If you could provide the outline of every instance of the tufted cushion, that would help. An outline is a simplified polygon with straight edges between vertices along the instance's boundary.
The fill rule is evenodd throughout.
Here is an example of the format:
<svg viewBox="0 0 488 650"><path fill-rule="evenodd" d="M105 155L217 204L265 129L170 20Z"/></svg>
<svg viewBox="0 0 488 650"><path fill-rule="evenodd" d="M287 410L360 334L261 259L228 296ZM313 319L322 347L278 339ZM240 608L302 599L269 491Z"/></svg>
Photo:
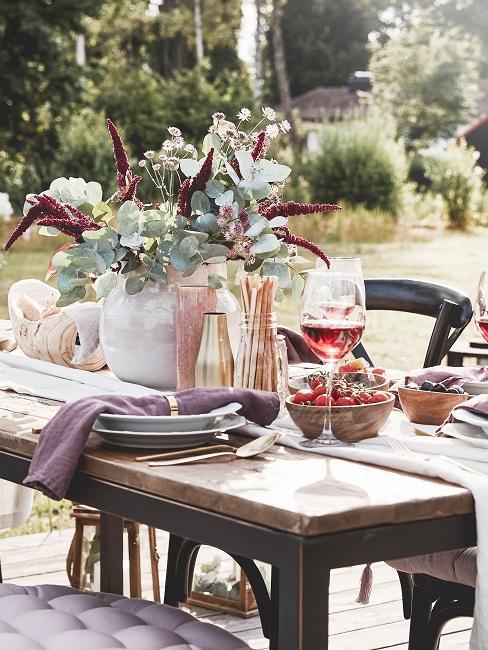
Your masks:
<svg viewBox="0 0 488 650"><path fill-rule="evenodd" d="M248 646L228 632L207 623L201 622L182 610L139 599L131 599L104 593L82 593L72 588L50 585L31 587L22 587L10 584L0 584L0 650L89 650L250 650Z"/></svg>
<svg viewBox="0 0 488 650"><path fill-rule="evenodd" d="M454 551L450 551L427 555L417 556L405 559L397 560L388 562L389 565L398 570L408 573L424 574L448 581L474 587L476 586L476 573L477 547L470 547L468 548Z"/></svg>

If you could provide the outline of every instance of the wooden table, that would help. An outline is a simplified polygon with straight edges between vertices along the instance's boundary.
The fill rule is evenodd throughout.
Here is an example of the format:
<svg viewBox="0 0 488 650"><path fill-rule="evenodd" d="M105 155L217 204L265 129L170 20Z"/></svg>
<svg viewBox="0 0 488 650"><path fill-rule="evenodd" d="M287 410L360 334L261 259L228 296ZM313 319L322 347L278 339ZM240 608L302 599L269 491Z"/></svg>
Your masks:
<svg viewBox="0 0 488 650"><path fill-rule="evenodd" d="M459 548L477 543L472 496L466 489L444 482L372 466L318 456L278 446L256 459L238 459L223 463L150 468L133 460L137 451L109 449L93 433L66 497L102 510L102 589L120 594L122 589L122 518L132 519L234 554L267 562L273 566L272 605L274 612L271 645L274 650L325 650L328 645L328 587L330 570L339 567ZM38 437L30 432L21 432L22 415L34 415L44 422L51 417L59 406L48 400L0 392L0 478L20 483L26 474Z"/></svg>

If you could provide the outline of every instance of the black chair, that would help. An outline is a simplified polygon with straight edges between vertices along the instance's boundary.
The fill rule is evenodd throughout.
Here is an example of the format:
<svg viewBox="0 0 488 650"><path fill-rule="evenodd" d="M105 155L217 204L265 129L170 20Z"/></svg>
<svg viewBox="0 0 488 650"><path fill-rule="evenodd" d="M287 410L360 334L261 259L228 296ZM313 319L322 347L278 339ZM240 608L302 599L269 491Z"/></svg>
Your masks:
<svg viewBox="0 0 488 650"><path fill-rule="evenodd" d="M469 297L457 290L428 282L408 279L397 279L385 278L365 280L367 310L399 311L428 316L435 319L434 325L424 360L424 367L440 364L443 358L471 320L473 311ZM164 603L175 606L186 599L191 589L194 567L200 543L170 534ZM258 606L264 636L270 638L273 621L271 599L261 574L252 560L243 557L233 556L246 575L253 589ZM402 592L404 616L407 620L411 616L415 577L399 571ZM354 351L355 357L362 357L374 365L363 346L359 344ZM410 645L411 650L420 650L420 645ZM412 627L417 622L412 618ZM434 603L434 591L432 597Z"/></svg>
<svg viewBox="0 0 488 650"><path fill-rule="evenodd" d="M428 316L434 318L435 322L425 356L424 367L438 365L458 338L472 318L472 305L468 296L454 289L424 281L405 279L365 279L366 295L366 310L396 311ZM353 350L356 357L362 356L372 363L361 343Z"/></svg>

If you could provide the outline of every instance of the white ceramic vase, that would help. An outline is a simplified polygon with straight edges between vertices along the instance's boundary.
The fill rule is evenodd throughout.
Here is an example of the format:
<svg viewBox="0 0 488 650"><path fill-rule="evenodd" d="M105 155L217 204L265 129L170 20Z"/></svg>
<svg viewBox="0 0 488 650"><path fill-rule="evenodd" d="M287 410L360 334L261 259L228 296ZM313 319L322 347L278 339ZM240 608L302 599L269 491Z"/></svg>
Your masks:
<svg viewBox="0 0 488 650"><path fill-rule="evenodd" d="M192 276L184 277L172 268L168 268L168 284L149 282L139 294L128 295L125 290L126 275L119 274L115 288L104 301L100 324L100 344L110 370L120 379L158 389L174 389L176 385L176 286L206 286L209 273L217 273L226 276L226 265L201 265ZM240 334L240 305L227 287L217 290L217 310L227 313L229 333L234 353L236 353Z"/></svg>

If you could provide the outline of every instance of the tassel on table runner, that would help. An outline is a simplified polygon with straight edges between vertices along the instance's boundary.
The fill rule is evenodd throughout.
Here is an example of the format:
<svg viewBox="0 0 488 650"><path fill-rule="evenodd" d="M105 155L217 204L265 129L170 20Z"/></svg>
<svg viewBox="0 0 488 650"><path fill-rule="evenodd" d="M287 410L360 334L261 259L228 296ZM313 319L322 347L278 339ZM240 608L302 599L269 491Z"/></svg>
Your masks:
<svg viewBox="0 0 488 650"><path fill-rule="evenodd" d="M371 566L371 564L367 564L364 569L362 573L360 585L360 590L357 598L356 603L364 605L368 605L373 585L373 576Z"/></svg>

